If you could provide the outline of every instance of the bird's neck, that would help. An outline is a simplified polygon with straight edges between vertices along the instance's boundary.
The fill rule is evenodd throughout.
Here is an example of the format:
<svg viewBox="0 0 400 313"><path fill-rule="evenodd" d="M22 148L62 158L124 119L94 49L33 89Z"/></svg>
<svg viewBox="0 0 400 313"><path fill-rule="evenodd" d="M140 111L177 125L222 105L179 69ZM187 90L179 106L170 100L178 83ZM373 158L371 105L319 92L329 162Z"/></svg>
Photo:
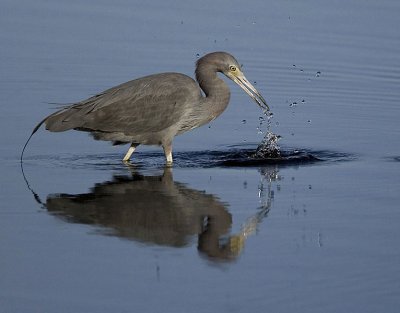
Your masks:
<svg viewBox="0 0 400 313"><path fill-rule="evenodd" d="M207 106L209 111L213 116L212 119L216 117L222 113L226 108L229 102L230 96L230 92L229 88L225 82L220 78L218 76L216 71L208 68L198 68L196 72L196 79L205 95L203 99L203 105Z"/></svg>

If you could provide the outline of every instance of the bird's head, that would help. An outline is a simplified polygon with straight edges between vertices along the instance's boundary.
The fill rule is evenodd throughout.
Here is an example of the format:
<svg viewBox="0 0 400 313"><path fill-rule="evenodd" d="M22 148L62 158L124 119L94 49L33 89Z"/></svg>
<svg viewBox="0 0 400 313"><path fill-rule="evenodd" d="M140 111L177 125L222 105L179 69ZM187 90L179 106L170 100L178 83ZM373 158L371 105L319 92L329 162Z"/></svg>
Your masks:
<svg viewBox="0 0 400 313"><path fill-rule="evenodd" d="M236 59L230 54L226 52L214 52L204 56L198 61L198 65L202 63L205 65L208 64L213 66L217 71L222 73L233 81L241 87L262 109L266 111L270 110L265 100L262 96L257 90L248 80L243 73L240 65Z"/></svg>

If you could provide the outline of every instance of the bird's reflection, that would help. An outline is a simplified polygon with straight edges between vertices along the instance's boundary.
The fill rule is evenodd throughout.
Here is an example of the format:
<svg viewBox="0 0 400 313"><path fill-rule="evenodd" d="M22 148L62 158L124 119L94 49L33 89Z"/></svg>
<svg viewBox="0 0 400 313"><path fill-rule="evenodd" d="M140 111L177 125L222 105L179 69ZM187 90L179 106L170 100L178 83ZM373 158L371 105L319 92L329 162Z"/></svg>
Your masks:
<svg viewBox="0 0 400 313"><path fill-rule="evenodd" d="M231 234L232 216L227 209L227 204L223 202L214 195L190 188L184 184L173 181L171 168L165 168L163 174L158 176L146 176L134 171L128 176L114 176L112 180L96 184L88 193L78 194L53 194L48 196L45 205L48 211L69 222L88 224L99 226L100 232L149 244L163 245L177 247L185 246L194 238L198 237L198 249L200 253L213 260L233 260L239 255L243 248L247 237L254 232L257 226L267 214L271 205L272 195L269 190L255 215L249 218L242 226L241 230L235 234ZM275 177L275 170L270 169L267 174L262 173L262 177ZM259 192L266 192L266 188L262 187Z"/></svg>

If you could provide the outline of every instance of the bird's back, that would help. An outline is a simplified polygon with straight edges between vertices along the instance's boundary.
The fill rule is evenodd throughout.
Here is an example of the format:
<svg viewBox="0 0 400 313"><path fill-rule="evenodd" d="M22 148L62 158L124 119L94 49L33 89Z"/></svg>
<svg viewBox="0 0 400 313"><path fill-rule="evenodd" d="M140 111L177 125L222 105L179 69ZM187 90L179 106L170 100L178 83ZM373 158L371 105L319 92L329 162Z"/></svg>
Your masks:
<svg viewBox="0 0 400 313"><path fill-rule="evenodd" d="M58 132L73 129L110 133L117 132L132 136L143 135L150 132L154 133L162 131L180 122L191 110L191 106L196 105L201 96L200 89L193 79L185 75L177 73L162 73L148 76L127 82L107 90L90 98L67 107L47 117L44 121L48 130Z"/></svg>

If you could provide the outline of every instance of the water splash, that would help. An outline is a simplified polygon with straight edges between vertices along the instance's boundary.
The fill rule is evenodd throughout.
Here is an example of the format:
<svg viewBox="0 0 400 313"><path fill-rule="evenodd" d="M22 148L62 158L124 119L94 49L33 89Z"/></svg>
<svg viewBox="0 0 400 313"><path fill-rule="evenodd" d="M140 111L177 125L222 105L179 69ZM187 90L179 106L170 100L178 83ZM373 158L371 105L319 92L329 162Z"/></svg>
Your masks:
<svg viewBox="0 0 400 313"><path fill-rule="evenodd" d="M278 144L279 139L280 140L281 136L275 134L270 131L267 131L267 132L260 144L258 146L254 155L255 158L279 158L281 157L281 153L280 148Z"/></svg>
<svg viewBox="0 0 400 313"><path fill-rule="evenodd" d="M261 116L259 119L258 133L261 134L263 133L262 128L263 123L267 120L267 130L263 139L260 144L259 144L253 157L262 159L271 158L280 158L281 156L280 148L278 142L280 139L282 137L274 133L270 130L273 116L272 112L268 110L264 110L263 114L267 117L265 118Z"/></svg>

